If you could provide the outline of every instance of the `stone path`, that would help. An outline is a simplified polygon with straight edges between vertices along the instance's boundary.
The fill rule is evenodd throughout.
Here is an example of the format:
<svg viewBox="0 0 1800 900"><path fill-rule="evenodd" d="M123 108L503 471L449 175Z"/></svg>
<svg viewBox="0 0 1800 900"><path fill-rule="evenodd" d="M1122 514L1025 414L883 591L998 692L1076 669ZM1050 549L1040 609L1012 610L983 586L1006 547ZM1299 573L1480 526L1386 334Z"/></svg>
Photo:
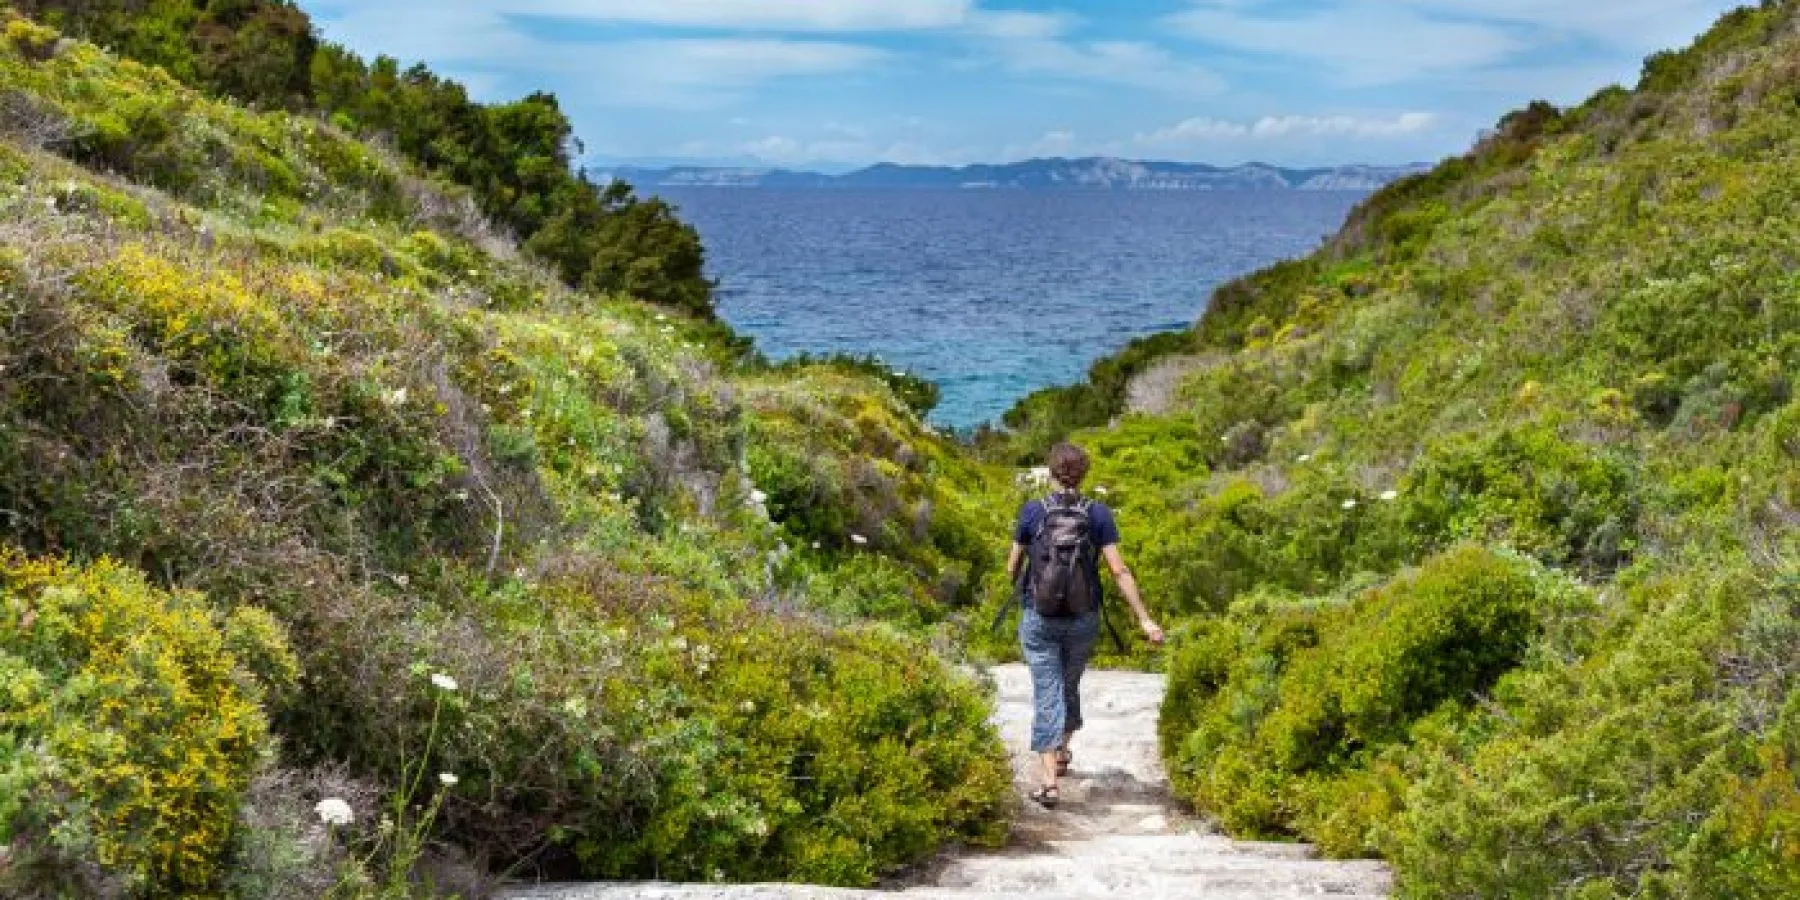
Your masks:
<svg viewBox="0 0 1800 900"><path fill-rule="evenodd" d="M1083 683L1085 729L1074 742L1075 762L1058 810L1047 811L1023 800L1032 759L1025 746L1031 707L1030 681L1022 666L1002 666L992 671L999 687L996 721L1013 753L1023 805L1010 849L947 859L913 886L884 891L856 891L783 885L740 886L640 884L545 885L516 889L504 895L509 900L877 900L898 896L950 900L1000 900L1022 896L1034 900L1121 897L1144 900L1259 900L1263 898L1333 897L1348 900L1371 900L1386 896L1391 878L1380 863L1320 861L1302 845L1245 843L1223 837L1174 809L1157 749L1156 722L1165 685L1162 675L1091 671Z"/></svg>

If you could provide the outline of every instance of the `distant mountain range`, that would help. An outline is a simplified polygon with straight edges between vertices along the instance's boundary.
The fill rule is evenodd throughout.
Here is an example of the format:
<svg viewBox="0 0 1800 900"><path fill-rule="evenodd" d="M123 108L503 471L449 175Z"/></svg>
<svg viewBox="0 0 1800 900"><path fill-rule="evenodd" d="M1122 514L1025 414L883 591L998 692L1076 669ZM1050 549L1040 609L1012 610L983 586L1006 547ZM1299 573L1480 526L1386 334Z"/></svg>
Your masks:
<svg viewBox="0 0 1800 900"><path fill-rule="evenodd" d="M621 167L595 173L603 179L617 177L645 190L668 187L803 189L879 188L911 189L1137 190L1142 191L1325 190L1372 191L1402 177L1429 169L1429 165L1378 166L1358 165L1324 168L1290 169L1255 163L1233 167L1102 158L1064 159L1034 159L1010 164L956 167L910 166L885 163L838 175L773 168L693 167L649 168Z"/></svg>

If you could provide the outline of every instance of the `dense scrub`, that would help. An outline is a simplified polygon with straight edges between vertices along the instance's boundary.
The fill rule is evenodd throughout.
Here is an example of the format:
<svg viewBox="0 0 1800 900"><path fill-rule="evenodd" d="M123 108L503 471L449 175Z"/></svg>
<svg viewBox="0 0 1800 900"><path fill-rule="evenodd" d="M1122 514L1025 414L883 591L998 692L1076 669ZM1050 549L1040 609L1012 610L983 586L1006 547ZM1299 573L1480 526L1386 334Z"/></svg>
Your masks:
<svg viewBox="0 0 1800 900"><path fill-rule="evenodd" d="M239 807L264 754L268 728L262 705L269 694L290 690L298 673L278 625L263 611L245 605L222 613L194 595L171 594L149 586L141 574L104 561L86 569L26 559L7 549L0 554L0 743L0 837L10 850L0 884L28 884L70 894L203 890L218 881Z"/></svg>
<svg viewBox="0 0 1800 900"><path fill-rule="evenodd" d="M1173 365L1186 373L1155 416L1128 410L1129 390L1110 381L1031 399L1014 415L1029 443L1071 431L1098 453L1094 480L1108 489L1152 605L1180 617L1163 746L1184 795L1241 833L1305 836L1340 854L1380 854L1395 861L1406 896L1790 896L1800 867L1800 788L1794 776L1795 657L1800 656L1800 437L1800 293L1793 278L1800 128L1794 60L1800 57L1800 6L1771 1L1727 15L1691 49L1652 57L1636 90L1608 88L1573 110L1538 103L1507 117L1467 155L1373 195L1320 253L1249 276L1221 290L1194 330L1095 367L1098 374ZM1001 435L987 449L1011 459L1022 451Z"/></svg>
<svg viewBox="0 0 1800 900"><path fill-rule="evenodd" d="M597 185L573 167L580 146L554 95L538 93L511 103L484 105L472 101L463 85L434 74L422 64L403 69L398 60L383 55L372 62L318 38L306 13L289 0L184 1L147 3L136 0L16 0L14 7L49 25L97 43L206 93L261 108L327 119L346 132L383 138L411 163L462 187L483 216L515 235L572 287L622 293L703 316L711 315L711 286L703 276L703 254L698 235L658 199L639 200L624 184ZM158 92L116 110L119 116L70 135L70 148L81 159L133 172L143 166L159 185L201 176L205 167L167 160L165 145L186 141L181 96ZM259 157L266 144L230 149ZM53 35L41 52L54 48ZM82 82L68 84L79 94Z"/></svg>
<svg viewBox="0 0 1800 900"><path fill-rule="evenodd" d="M14 18L0 47L0 81L11 90L0 124L0 453L0 666L7 669L0 719L0 894L307 896L477 890L482 872L869 882L952 841L995 841L1004 831L1010 780L980 684L932 649L931 639L992 566L978 492L988 476L919 422L900 383L830 362L736 369L745 345L714 322L618 293L578 292L516 251L461 187L308 116L249 110L189 89L167 74ZM124 661L116 685L75 671ZM313 807L334 798L344 813L328 832ZM57 610L102 603L75 631Z"/></svg>

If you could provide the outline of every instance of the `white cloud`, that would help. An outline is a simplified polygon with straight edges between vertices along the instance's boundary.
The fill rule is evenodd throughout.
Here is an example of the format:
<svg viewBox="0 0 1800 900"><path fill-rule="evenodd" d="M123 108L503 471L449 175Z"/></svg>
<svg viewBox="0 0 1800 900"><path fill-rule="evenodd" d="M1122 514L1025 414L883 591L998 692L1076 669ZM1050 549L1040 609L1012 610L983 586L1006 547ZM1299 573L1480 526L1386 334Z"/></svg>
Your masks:
<svg viewBox="0 0 1800 900"><path fill-rule="evenodd" d="M594 22L611 22L670 27L762 31L811 32L868 32L944 28L962 24L971 14L972 0L513 0L506 5L508 13L547 16Z"/></svg>
<svg viewBox="0 0 1800 900"><path fill-rule="evenodd" d="M1206 159L1222 162L1263 158L1272 152L1283 158L1307 157L1334 164L1343 163L1343 142L1353 141L1395 149L1441 130L1443 119L1434 113L1407 112L1389 116L1269 116L1241 121L1203 116L1190 118L1156 130L1140 132L1123 139L1083 140L1071 129L1053 129L1030 141L1005 145L997 158L1003 160L1052 157L1113 156L1117 157Z"/></svg>
<svg viewBox="0 0 1800 900"><path fill-rule="evenodd" d="M1580 62L1548 66L1517 65L1478 71L1455 77L1449 84L1457 89L1506 98L1507 108L1516 108L1533 99L1541 99L1565 106L1578 104L1602 88L1616 83L1628 86L1634 83L1642 65L1634 59L1611 63L1601 62Z"/></svg>
<svg viewBox="0 0 1800 900"><path fill-rule="evenodd" d="M1324 0L1301 9L1277 0L1192 0L1192 9L1168 17L1165 24L1188 38L1230 49L1321 63L1347 87L1379 86L1470 73L1499 66L1533 51L1547 51L1577 39L1608 47L1632 61L1641 54L1684 44L1718 15L1742 0Z"/></svg>
<svg viewBox="0 0 1800 900"><path fill-rule="evenodd" d="M887 52L857 44L753 38L683 38L641 40L607 44L601 52L561 52L546 47L560 70L589 79L593 98L619 105L639 105L702 108L722 104L768 82L783 78L837 74L865 69L889 58ZM540 60L541 69L549 60Z"/></svg>
<svg viewBox="0 0 1800 900"><path fill-rule="evenodd" d="M1685 43L1717 15L1737 4L1736 0L1411 0L1410 5L1425 13L1510 22L1536 28L1567 31L1609 43L1661 47Z"/></svg>
<svg viewBox="0 0 1800 900"><path fill-rule="evenodd" d="M1137 134L1132 141L1137 147L1167 150L1201 147L1225 142L1270 141L1298 138L1394 139L1414 136L1428 132L1438 124L1438 116L1423 112L1408 112L1389 118L1368 118L1343 115L1327 116L1268 116L1252 121L1239 122L1205 117L1191 118L1162 129Z"/></svg>
<svg viewBox="0 0 1800 900"><path fill-rule="evenodd" d="M824 137L812 139L783 135L769 135L752 140L731 142L695 140L680 145L676 151L679 156L696 159L750 159L764 165L786 167L831 164L860 164L873 161L891 162L906 165L950 165L968 161L978 155L968 148L944 150L917 139L905 137L886 139L873 136L859 137Z"/></svg>
<svg viewBox="0 0 1800 900"><path fill-rule="evenodd" d="M497 66L531 58L536 42L514 30L498 12L458 3L442 3L429 15L421 15L411 4L378 0L353 5L340 12L325 9L314 16L326 38L363 50L371 57L378 53L407 61L428 60L435 66L461 63Z"/></svg>
<svg viewBox="0 0 1800 900"><path fill-rule="evenodd" d="M1224 80L1208 67L1176 55L1157 45L1135 41L1110 41L1078 42L1038 37L1011 37L981 42L977 62L996 65L1014 74L1075 82L1120 86L1184 95L1215 95L1226 89Z"/></svg>
<svg viewBox="0 0 1800 900"><path fill-rule="evenodd" d="M496 82L488 73L530 72L533 80L566 85L578 79L581 100L603 106L644 106L686 109L715 107L774 80L798 76L832 75L864 69L890 58L885 51L851 42L759 36L646 38L586 43L548 40L526 32L498 12L449 3L430 16L421 16L397 3L376 1L361 4L340 16L320 18L326 35L354 46L377 47L404 60L423 59L463 81L478 85ZM540 1L536 7L555 5Z"/></svg>
<svg viewBox="0 0 1800 900"><path fill-rule="evenodd" d="M1371 119L1346 116L1313 117L1303 116L1264 117L1249 127L1253 137L1283 137L1293 135L1310 136L1389 137L1419 133L1430 128L1436 120L1434 115L1421 112L1409 112L1392 119Z"/></svg>
<svg viewBox="0 0 1800 900"><path fill-rule="evenodd" d="M1060 13L1042 13L1018 11L994 11L976 13L967 22L969 30L977 34L1000 39L1017 40L1047 40L1059 37L1071 30L1080 20L1071 15Z"/></svg>
<svg viewBox="0 0 1800 900"><path fill-rule="evenodd" d="M1092 152L1093 148L1081 143L1074 131L1063 129L1057 129L1045 133L1033 141L1006 145L997 159L1004 160L1081 156Z"/></svg>
<svg viewBox="0 0 1800 900"><path fill-rule="evenodd" d="M1350 0L1301 12L1260 11L1242 0L1212 0L1166 19L1170 28L1195 40L1242 51L1313 60L1329 67L1338 78L1351 86L1380 86L1444 72L1459 71L1497 64L1530 46L1505 26L1429 18L1401 5L1363 0Z"/></svg>

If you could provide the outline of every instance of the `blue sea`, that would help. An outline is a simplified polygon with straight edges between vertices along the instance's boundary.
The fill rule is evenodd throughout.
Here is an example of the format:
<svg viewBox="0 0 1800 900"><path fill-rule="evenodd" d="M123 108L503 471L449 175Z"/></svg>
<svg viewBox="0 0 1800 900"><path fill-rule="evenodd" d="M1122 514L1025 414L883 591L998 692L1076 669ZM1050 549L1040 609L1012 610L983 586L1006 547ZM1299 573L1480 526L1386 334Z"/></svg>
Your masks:
<svg viewBox="0 0 1800 900"><path fill-rule="evenodd" d="M1221 193L701 189L659 189L702 232L723 318L777 360L802 351L875 353L898 369L921 374L940 384L943 399L932 420L958 428L998 419L1017 399L1042 387L1081 381L1091 363L1138 336L1191 325L1216 286L1242 274L1310 251L1336 230L1362 193L1226 192Z"/></svg>

